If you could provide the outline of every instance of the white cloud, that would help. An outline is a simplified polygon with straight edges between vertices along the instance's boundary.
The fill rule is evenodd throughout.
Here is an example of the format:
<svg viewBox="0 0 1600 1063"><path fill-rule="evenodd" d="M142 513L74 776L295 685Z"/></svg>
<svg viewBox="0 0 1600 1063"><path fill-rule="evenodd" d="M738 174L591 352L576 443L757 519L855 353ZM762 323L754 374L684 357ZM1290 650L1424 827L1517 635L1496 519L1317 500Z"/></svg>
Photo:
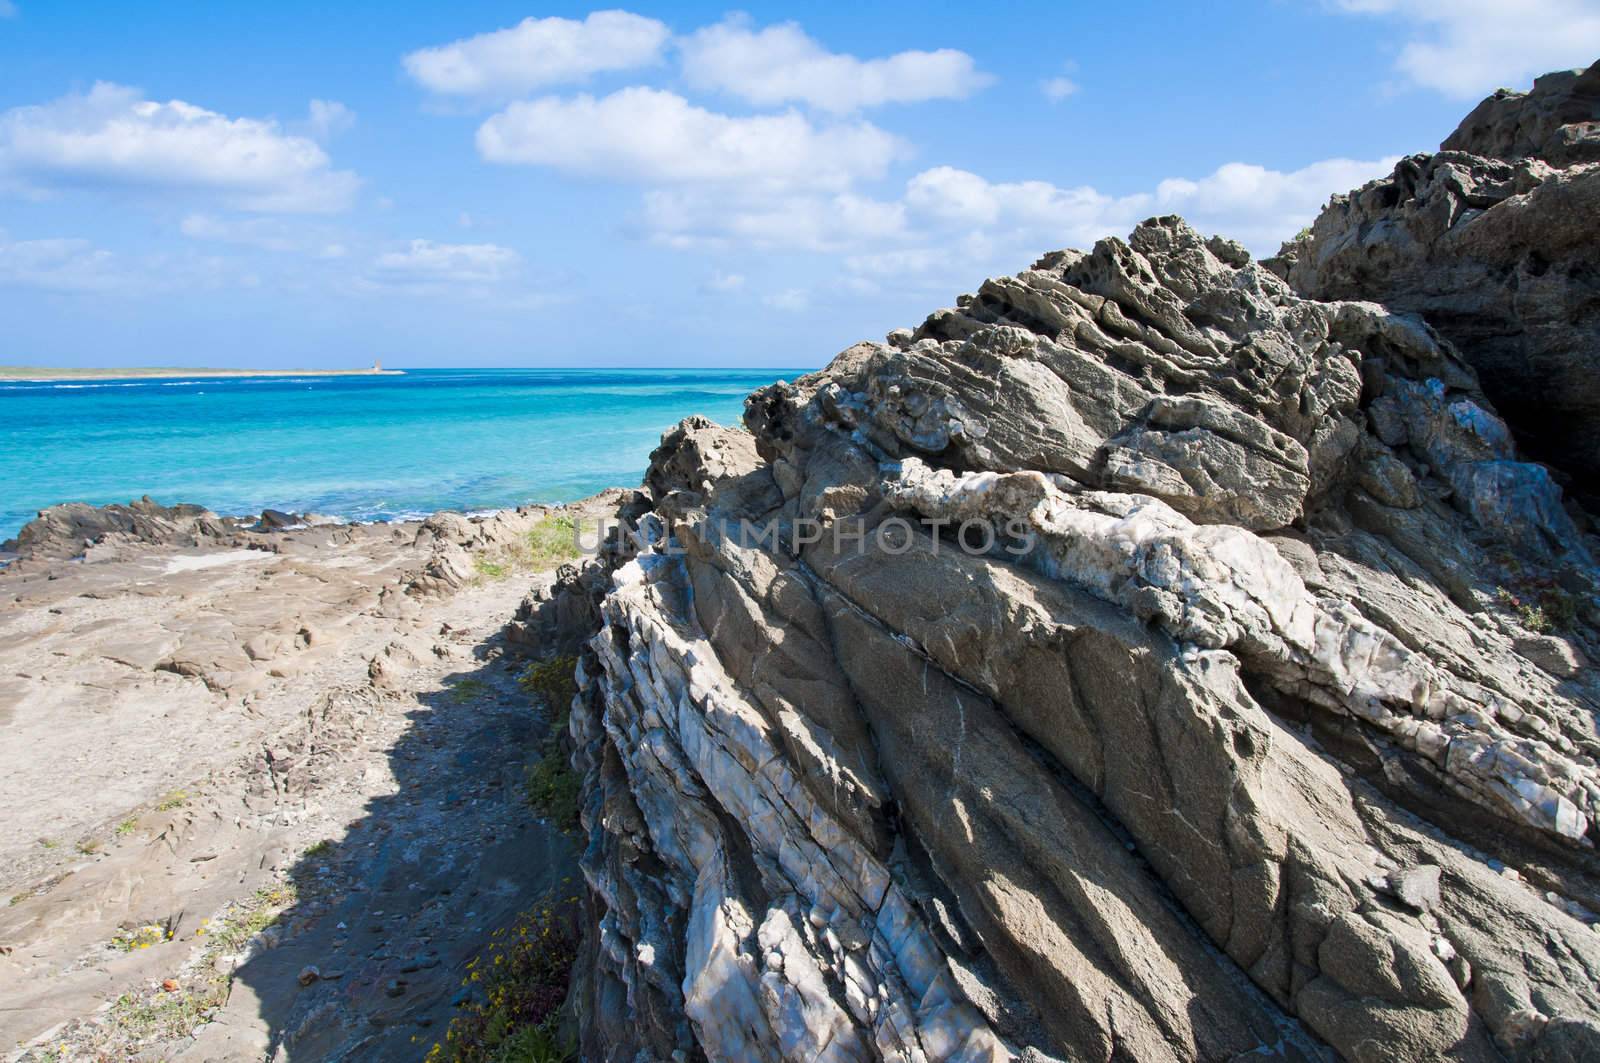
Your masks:
<svg viewBox="0 0 1600 1063"><path fill-rule="evenodd" d="M1536 75L1555 70L1589 65L1600 52L1600 6L1592 0L1331 0L1333 8L1347 13L1386 16L1412 24L1412 34L1399 51L1394 66L1408 81L1458 99L1473 100L1501 86L1524 88Z"/></svg>
<svg viewBox="0 0 1600 1063"><path fill-rule="evenodd" d="M319 142L324 143L352 127L355 122L355 112L341 102L312 99L309 104L308 115L304 127L308 135Z"/></svg>
<svg viewBox="0 0 1600 1063"><path fill-rule="evenodd" d="M1201 180L1169 179L1158 184L1154 200L1158 212L1184 214L1197 228L1234 238L1256 253L1275 253L1279 244L1314 219L1333 193L1347 191L1391 172L1399 157L1367 161L1338 158L1320 161L1288 173L1244 163L1227 163Z"/></svg>
<svg viewBox="0 0 1600 1063"><path fill-rule="evenodd" d="M493 284L508 279L519 267L522 258L513 250L494 244L447 244L416 238L406 249L380 254L373 263L375 277L379 282L402 285L459 284Z"/></svg>
<svg viewBox="0 0 1600 1063"><path fill-rule="evenodd" d="M596 73L637 68L657 62L671 33L662 22L623 11L594 12L581 22L564 18L526 18L516 26L409 53L401 61L412 78L435 93L474 96L506 95L561 83L582 81Z"/></svg>
<svg viewBox="0 0 1600 1063"><path fill-rule="evenodd" d="M83 188L152 193L183 191L212 196L231 207L261 212L316 212L342 209L350 202L360 182L355 173L333 170L327 154L309 138L285 134L274 121L227 117L176 99L165 103L145 100L136 89L100 82L89 93L68 95L45 105L16 107L0 114L0 187L35 195Z"/></svg>
<svg viewBox="0 0 1600 1063"><path fill-rule="evenodd" d="M0 229L0 287L20 287L61 292L103 292L125 286L129 278L119 267L112 252L94 247L87 239L48 239L12 241Z"/></svg>
<svg viewBox="0 0 1600 1063"><path fill-rule="evenodd" d="M802 289L790 288L764 296L762 300L765 305L785 312L798 313L805 311L810 305L809 293Z"/></svg>
<svg viewBox="0 0 1600 1063"><path fill-rule="evenodd" d="M1086 244L1101 236L1125 227L1147 211L1152 198L1144 193L1114 198L1089 187L1062 188L1043 181L991 183L978 175L949 167L939 167L917 174L908 182L905 199L909 207L926 218L953 226L1000 228L1035 234L1059 242Z"/></svg>
<svg viewBox="0 0 1600 1063"><path fill-rule="evenodd" d="M1312 220L1333 193L1346 191L1391 171L1397 158L1370 161L1331 158L1288 173L1246 163L1227 163L1200 180L1173 178L1161 181L1153 191L1111 197L1091 187L1061 188L1046 182L992 183L973 173L943 166L920 173L908 182L905 202L921 218L945 226L991 231L1006 243L1032 248L1027 253L1067 246L1086 247L1105 235L1124 234L1146 216L1178 212L1199 230L1235 238L1258 254L1275 252L1281 242Z"/></svg>
<svg viewBox="0 0 1600 1063"><path fill-rule="evenodd" d="M901 52L886 58L863 60L851 55L829 52L792 21L754 31L747 17L737 16L698 31L681 42L684 77L693 88L728 92L758 106L798 102L838 114L883 104L969 97L994 79L978 71L970 55L952 49Z"/></svg>
<svg viewBox="0 0 1600 1063"><path fill-rule="evenodd" d="M482 157L491 162L544 165L578 175L659 183L757 181L772 185L844 188L857 178L879 176L908 149L899 139L864 121L819 127L797 112L736 118L696 107L674 93L634 86L599 99L585 94L569 99L550 97L514 103L479 127L476 144Z"/></svg>
<svg viewBox="0 0 1600 1063"><path fill-rule="evenodd" d="M1058 103L1079 91L1079 86L1069 78L1061 76L1041 80L1040 89L1044 96L1052 103Z"/></svg>
<svg viewBox="0 0 1600 1063"><path fill-rule="evenodd" d="M703 286L704 290L709 291L727 293L737 291L744 287L746 278L741 274L735 273L725 273L716 269L705 282Z"/></svg>

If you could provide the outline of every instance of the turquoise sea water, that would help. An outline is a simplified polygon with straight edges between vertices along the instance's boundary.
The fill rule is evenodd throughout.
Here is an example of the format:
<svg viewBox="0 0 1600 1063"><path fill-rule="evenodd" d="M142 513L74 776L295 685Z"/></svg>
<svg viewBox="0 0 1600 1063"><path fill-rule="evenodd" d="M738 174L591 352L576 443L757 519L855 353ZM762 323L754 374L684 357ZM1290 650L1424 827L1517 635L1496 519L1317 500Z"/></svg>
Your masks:
<svg viewBox="0 0 1600 1063"><path fill-rule="evenodd" d="M473 510L573 500L610 486L637 486L662 431L690 413L702 413L723 424L740 424L744 395L779 378L792 379L805 370L412 370L401 376L204 378L63 383L0 382L0 540L11 537L40 508L63 501L124 502L147 493L163 504L192 501L224 514L254 514L267 507L363 520L408 518L443 508Z"/></svg>

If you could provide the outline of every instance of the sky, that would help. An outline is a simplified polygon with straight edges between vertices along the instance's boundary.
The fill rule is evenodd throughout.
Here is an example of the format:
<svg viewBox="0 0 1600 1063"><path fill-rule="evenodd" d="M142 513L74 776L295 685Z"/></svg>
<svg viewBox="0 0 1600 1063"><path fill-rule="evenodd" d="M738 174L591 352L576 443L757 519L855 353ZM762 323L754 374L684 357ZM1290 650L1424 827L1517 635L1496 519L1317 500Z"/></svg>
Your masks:
<svg viewBox="0 0 1600 1063"><path fill-rule="evenodd" d="M1600 0L1264 0L806 5L633 4L625 9L501 2L323 4L0 0L0 364L66 366L356 367L380 358L386 366L819 366L850 343L914 324L990 276L1022 270L1042 252L1124 233L1148 215L1177 213L1266 255L1313 218L1328 196L1387 173L1398 156L1432 149L1487 92L1600 59Z"/></svg>

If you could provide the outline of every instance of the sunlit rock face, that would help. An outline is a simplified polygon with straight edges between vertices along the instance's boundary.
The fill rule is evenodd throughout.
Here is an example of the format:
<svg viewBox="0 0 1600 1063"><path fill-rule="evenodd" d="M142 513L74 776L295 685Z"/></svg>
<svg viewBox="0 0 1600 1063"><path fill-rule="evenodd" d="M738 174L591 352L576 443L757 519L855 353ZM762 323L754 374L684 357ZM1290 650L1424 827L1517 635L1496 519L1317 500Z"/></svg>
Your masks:
<svg viewBox="0 0 1600 1063"><path fill-rule="evenodd" d="M571 726L574 765L585 773L583 865L595 919L579 987L586 1059L1186 1060L1600 1058L1598 819L1594 549L1546 468L1528 463L1461 356L1422 322L1367 302L1309 302L1234 246L1162 217L1088 252L1056 252L886 340L851 347L820 372L752 394L743 431L692 418L668 433L653 458L637 533L547 596L551 608L596 589Z"/></svg>
<svg viewBox="0 0 1600 1063"><path fill-rule="evenodd" d="M1590 504L1600 497L1600 234L1600 64L1586 70L1547 74L1527 93L1502 90L1482 102L1442 144L1439 152L1404 158L1391 175L1333 200L1302 238L1286 246L1275 264L1300 294L1319 299L1370 299L1425 317L1480 374L1485 390L1531 453L1569 472Z"/></svg>

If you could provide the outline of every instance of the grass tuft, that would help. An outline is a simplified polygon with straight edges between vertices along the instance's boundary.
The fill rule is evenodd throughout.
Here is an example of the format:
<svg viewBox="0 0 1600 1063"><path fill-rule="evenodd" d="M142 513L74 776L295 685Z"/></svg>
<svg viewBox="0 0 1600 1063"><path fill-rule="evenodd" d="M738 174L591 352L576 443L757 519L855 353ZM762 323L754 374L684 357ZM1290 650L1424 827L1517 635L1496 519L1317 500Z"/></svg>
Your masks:
<svg viewBox="0 0 1600 1063"><path fill-rule="evenodd" d="M577 524L575 518L567 514L555 514L545 518L530 531L527 537L531 564L537 568L547 568L565 561L576 560L581 554L577 544Z"/></svg>
<svg viewBox="0 0 1600 1063"><path fill-rule="evenodd" d="M449 688L447 697L455 704L465 704L479 699L490 693L492 689L484 680L468 677L458 681Z"/></svg>

